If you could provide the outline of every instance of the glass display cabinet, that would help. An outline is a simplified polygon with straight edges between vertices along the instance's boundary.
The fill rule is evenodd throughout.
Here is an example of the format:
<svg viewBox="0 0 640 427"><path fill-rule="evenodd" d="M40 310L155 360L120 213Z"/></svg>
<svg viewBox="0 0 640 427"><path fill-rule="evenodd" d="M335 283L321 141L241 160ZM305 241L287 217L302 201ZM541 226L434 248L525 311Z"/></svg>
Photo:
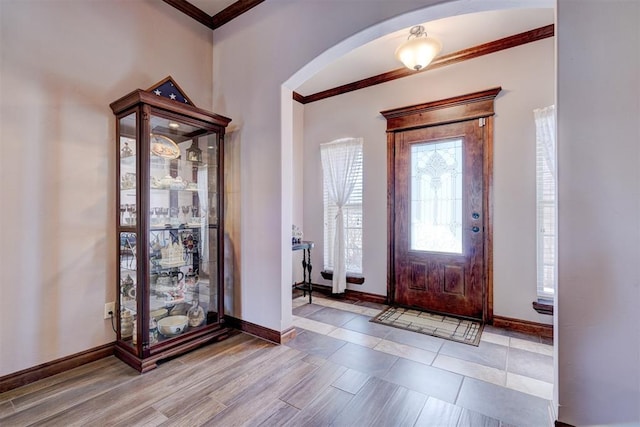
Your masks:
<svg viewBox="0 0 640 427"><path fill-rule="evenodd" d="M223 291L224 222L223 217L223 142L225 129L230 119L200 109L194 106L170 77L147 90L137 90L110 104L116 118L117 182L116 202L117 210L117 257L119 264L117 276L116 328L117 336L115 355L142 373L153 368L159 360L179 354L206 343L225 338L230 333L224 322Z"/></svg>

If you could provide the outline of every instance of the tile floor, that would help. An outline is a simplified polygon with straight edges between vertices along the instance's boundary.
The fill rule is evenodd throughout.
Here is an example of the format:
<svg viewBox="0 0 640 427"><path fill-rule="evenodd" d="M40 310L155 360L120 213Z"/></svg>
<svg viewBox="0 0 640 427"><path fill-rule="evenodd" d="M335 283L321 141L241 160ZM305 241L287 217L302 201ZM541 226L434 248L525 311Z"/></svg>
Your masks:
<svg viewBox="0 0 640 427"><path fill-rule="evenodd" d="M483 332L480 346L476 347L369 322L369 319L384 309L383 305L361 302L341 301L314 295L314 304L308 304L308 298L298 297L293 300L294 325L298 330L297 337L286 345L316 357L327 360L356 374L376 378L375 387L400 386L406 393L405 399L423 399L425 403L420 414L414 414L415 425L436 425L434 419L457 419L457 425L478 425L473 419L465 419L477 413L489 425L547 426L552 424L551 401L553 390L553 348L551 342L538 337L486 326Z"/></svg>

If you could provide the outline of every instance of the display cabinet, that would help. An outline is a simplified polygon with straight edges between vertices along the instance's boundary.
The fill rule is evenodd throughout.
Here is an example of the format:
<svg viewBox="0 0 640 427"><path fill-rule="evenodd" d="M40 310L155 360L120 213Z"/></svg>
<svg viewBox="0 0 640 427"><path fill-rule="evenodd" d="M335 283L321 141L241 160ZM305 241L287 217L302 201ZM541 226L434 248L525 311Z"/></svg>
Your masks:
<svg viewBox="0 0 640 427"><path fill-rule="evenodd" d="M230 119L197 108L170 77L147 90L137 90L110 104L116 118L117 219L116 223L118 264L115 327L117 334L115 355L141 372L154 368L158 360L179 354L196 347L228 336L230 330L225 325L223 301L224 257L223 137Z"/></svg>

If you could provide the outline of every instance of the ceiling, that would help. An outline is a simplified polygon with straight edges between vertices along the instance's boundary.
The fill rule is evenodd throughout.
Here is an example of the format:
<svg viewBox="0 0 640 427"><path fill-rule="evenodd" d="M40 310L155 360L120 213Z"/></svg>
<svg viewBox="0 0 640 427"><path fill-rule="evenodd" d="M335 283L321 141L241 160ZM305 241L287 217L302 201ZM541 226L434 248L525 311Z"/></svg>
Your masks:
<svg viewBox="0 0 640 427"><path fill-rule="evenodd" d="M493 11L461 15L423 23L415 23L424 26L429 36L437 38L444 45L440 55L445 55L463 49L468 48L554 23L554 10L550 8L540 9L516 9ZM395 50L408 36L409 28L389 34L353 50L330 64L294 90L304 96L401 68L402 64L396 60L394 54Z"/></svg>
<svg viewBox="0 0 640 427"><path fill-rule="evenodd" d="M416 22L415 25L423 25L429 35L438 39L444 45L440 55L444 55L545 26L554 23L554 8L538 8L536 9L510 9L475 13L456 16L428 22ZM402 64L396 60L394 55L395 49L408 37L409 27L382 37L353 50L329 64L297 88L293 88L299 95L306 96L401 68ZM236 8L230 20L249 9L242 9L242 5L252 4L251 7L259 6L260 0L188 0L191 4L212 17ZM169 3L187 3L183 0L163 0Z"/></svg>
<svg viewBox="0 0 640 427"><path fill-rule="evenodd" d="M213 16L235 3L236 3L236 0L189 0L189 2L203 11L209 15Z"/></svg>

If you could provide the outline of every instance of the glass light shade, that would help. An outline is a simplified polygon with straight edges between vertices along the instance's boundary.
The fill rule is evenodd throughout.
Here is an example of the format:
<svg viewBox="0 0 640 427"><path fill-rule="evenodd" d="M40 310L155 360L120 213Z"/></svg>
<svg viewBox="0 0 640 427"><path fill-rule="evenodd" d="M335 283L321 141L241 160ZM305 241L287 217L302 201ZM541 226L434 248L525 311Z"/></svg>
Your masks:
<svg viewBox="0 0 640 427"><path fill-rule="evenodd" d="M427 66L442 49L441 43L436 39L429 37L417 37L405 42L397 48L395 54L396 58L404 64L408 69L419 70Z"/></svg>

